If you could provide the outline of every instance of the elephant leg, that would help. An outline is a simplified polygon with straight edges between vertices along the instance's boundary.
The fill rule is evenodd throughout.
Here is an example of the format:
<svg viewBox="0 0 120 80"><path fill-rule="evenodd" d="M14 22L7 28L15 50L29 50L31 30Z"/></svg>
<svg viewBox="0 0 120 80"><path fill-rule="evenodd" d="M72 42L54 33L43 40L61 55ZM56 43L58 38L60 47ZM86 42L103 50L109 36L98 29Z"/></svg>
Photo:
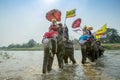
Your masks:
<svg viewBox="0 0 120 80"><path fill-rule="evenodd" d="M85 48L82 48L82 45L81 47L82 59L82 63L83 65L86 61L87 53Z"/></svg>
<svg viewBox="0 0 120 80"><path fill-rule="evenodd" d="M50 54L48 61L48 64L47 67L49 73L52 69L52 66L54 58L54 53L52 57Z"/></svg>
<svg viewBox="0 0 120 80"><path fill-rule="evenodd" d="M75 61L74 55L70 55L70 59L74 65L75 63L76 65L76 59Z"/></svg>
<svg viewBox="0 0 120 80"><path fill-rule="evenodd" d="M65 64L68 64L68 57L66 53L65 54L63 58Z"/></svg>
<svg viewBox="0 0 120 80"><path fill-rule="evenodd" d="M69 57L73 64L76 64L76 61L74 57L74 52L73 48L71 52L70 50L70 54Z"/></svg>
<svg viewBox="0 0 120 80"><path fill-rule="evenodd" d="M47 68L49 56L49 48L44 48L44 53L43 64L43 68L42 69L43 73L46 73L47 72Z"/></svg>
<svg viewBox="0 0 120 80"><path fill-rule="evenodd" d="M96 58L96 51L94 47L95 46L91 46L91 61L94 62Z"/></svg>
<svg viewBox="0 0 120 80"><path fill-rule="evenodd" d="M98 55L96 51L94 51L94 52L95 58L97 61Z"/></svg>
<svg viewBox="0 0 120 80"><path fill-rule="evenodd" d="M58 64L60 69L63 69L63 56L61 52L59 52L55 55L57 55Z"/></svg>
<svg viewBox="0 0 120 80"><path fill-rule="evenodd" d="M100 54L98 49L96 52L96 58L97 60L100 56L99 57Z"/></svg>
<svg viewBox="0 0 120 80"><path fill-rule="evenodd" d="M95 48L95 59L98 59L100 54L99 53L99 49L96 45Z"/></svg>
<svg viewBox="0 0 120 80"><path fill-rule="evenodd" d="M103 56L103 54L105 50L102 46L99 46L100 57L102 54Z"/></svg>

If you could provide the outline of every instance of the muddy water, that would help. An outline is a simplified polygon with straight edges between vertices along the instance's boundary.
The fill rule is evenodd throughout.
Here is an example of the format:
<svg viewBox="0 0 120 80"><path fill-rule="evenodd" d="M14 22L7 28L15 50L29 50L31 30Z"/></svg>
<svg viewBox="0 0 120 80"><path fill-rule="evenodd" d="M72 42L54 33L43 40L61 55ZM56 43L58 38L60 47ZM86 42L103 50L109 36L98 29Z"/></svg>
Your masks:
<svg viewBox="0 0 120 80"><path fill-rule="evenodd" d="M63 71L59 71L57 63L57 61L56 56L53 65L53 70L45 75L42 74L43 55L43 51L0 51L0 80L120 80L120 50L107 50L109 51L105 51L104 56L97 60L96 62L92 63L88 61L89 63L85 65L82 65L81 62L81 52L79 51L75 51L75 58L77 62L77 64L75 65L73 65L70 63L64 66L64 67Z"/></svg>

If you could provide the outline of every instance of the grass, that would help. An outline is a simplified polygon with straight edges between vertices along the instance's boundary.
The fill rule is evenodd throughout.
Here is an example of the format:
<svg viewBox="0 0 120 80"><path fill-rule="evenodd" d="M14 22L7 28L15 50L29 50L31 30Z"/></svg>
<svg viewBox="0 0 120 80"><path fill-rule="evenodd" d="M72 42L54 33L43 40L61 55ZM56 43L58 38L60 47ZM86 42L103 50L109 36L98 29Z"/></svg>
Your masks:
<svg viewBox="0 0 120 80"><path fill-rule="evenodd" d="M38 47L26 48L15 48L7 49L5 50L12 51L38 51L43 50L43 46L39 47L41 46L36 46ZM103 47L108 50L120 50L120 43L116 44L118 43L114 44L102 44ZM74 47L75 50L80 50L80 45L79 44L75 44Z"/></svg>
<svg viewBox="0 0 120 80"><path fill-rule="evenodd" d="M117 43L113 44L102 44L102 45L105 49L112 50L120 50L120 43L117 44Z"/></svg>
<svg viewBox="0 0 120 80"><path fill-rule="evenodd" d="M103 47L108 50L120 50L120 43L117 43L113 44L102 44ZM75 50L80 50L80 46L81 45L78 44L74 45Z"/></svg>
<svg viewBox="0 0 120 80"><path fill-rule="evenodd" d="M42 48L38 47L34 47L30 48L15 48L7 49L10 51L35 51L44 50Z"/></svg>

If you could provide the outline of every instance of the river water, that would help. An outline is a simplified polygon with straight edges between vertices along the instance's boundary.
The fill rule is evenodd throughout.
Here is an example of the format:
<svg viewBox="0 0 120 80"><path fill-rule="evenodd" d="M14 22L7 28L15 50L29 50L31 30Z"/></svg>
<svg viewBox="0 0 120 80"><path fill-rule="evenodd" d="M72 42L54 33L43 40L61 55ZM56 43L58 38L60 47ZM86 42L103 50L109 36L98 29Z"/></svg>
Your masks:
<svg viewBox="0 0 120 80"><path fill-rule="evenodd" d="M53 70L45 75L42 74L43 55L43 51L0 51L0 80L120 80L120 50L107 50L104 52L104 56L103 56L97 60L97 61L93 63L88 61L89 63L85 65L82 65L81 62L81 51L75 51L75 58L77 62L77 64L73 65L70 63L64 66L64 67L63 71L59 71L57 62L56 55L55 57L53 65Z"/></svg>

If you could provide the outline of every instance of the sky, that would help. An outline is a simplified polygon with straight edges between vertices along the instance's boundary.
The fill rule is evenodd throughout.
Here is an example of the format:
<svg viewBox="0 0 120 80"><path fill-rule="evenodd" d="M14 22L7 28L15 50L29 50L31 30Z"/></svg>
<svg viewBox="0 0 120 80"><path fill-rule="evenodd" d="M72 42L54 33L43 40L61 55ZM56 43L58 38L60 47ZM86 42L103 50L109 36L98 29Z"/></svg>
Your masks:
<svg viewBox="0 0 120 80"><path fill-rule="evenodd" d="M53 9L57 9L61 11L62 14L61 19L61 23L64 23L66 12L72 9L76 9L76 16L71 18L69 18L66 20L66 24L68 27L69 31L70 39L79 38L80 34L73 32L71 26L73 21L77 19L77 18L81 18L82 19L81 26L80 25L81 29L84 25L91 26L92 26L94 30L91 32L93 32L101 28L102 25L107 24L107 27L110 28L115 28L119 33L120 31L120 0L0 0L0 47L3 46L8 46L8 45L13 43L16 44L22 44L27 42L31 39L33 39L39 43L41 43L42 37L43 39L43 34L48 31L48 29L51 23L45 17L47 12Z"/></svg>

